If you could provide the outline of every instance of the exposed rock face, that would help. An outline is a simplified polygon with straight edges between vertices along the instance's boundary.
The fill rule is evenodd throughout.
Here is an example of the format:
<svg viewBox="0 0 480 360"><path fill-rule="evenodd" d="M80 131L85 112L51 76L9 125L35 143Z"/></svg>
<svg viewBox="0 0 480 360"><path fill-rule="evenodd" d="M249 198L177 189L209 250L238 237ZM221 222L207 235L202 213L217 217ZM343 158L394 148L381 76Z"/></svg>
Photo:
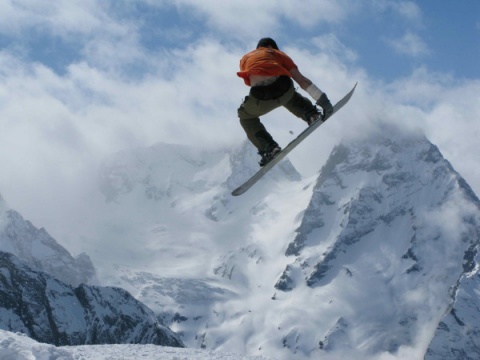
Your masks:
<svg viewBox="0 0 480 360"><path fill-rule="evenodd" d="M20 261L12 254L0 252L0 328L14 332L22 332L38 341L58 345L103 344L124 343L152 344L182 347L182 342L177 335L157 321L152 311L135 299L127 291L117 288L81 285L76 287L66 284L45 273L34 270Z"/></svg>
<svg viewBox="0 0 480 360"><path fill-rule="evenodd" d="M479 358L480 352L480 308L479 303L480 299L479 295L480 291L480 256L477 249L473 247L470 250L470 258L464 262L464 276L462 276L454 290L452 306L440 322L438 326L425 356L425 360L440 360L444 359L463 360L474 360Z"/></svg>

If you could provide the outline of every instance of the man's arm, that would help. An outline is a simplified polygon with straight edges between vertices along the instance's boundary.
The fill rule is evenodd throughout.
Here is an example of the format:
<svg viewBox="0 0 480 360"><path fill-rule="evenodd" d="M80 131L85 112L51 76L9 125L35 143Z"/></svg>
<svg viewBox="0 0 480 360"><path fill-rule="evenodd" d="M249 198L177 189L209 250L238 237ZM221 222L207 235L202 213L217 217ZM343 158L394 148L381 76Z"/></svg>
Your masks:
<svg viewBox="0 0 480 360"><path fill-rule="evenodd" d="M300 87L304 90L317 102L324 93L309 79L302 74L300 72L297 68L295 68L291 70L290 71L293 79L298 83Z"/></svg>
<svg viewBox="0 0 480 360"><path fill-rule="evenodd" d="M306 91L309 86L313 84L311 80L305 77L298 69L299 68L295 68L290 70L293 80L295 80L302 89Z"/></svg>
<svg viewBox="0 0 480 360"><path fill-rule="evenodd" d="M300 87L308 93L316 102L316 104L322 107L324 113L323 118L324 122L333 112L333 107L331 103L326 94L322 91L310 80L301 74L297 68L295 68L290 70L293 79L298 83Z"/></svg>

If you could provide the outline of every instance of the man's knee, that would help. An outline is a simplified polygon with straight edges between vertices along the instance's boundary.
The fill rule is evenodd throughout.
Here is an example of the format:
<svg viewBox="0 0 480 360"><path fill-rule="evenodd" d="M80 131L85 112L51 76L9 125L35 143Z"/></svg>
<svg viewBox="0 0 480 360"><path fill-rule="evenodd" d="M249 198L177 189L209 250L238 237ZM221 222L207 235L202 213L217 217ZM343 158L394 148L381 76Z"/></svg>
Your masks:
<svg viewBox="0 0 480 360"><path fill-rule="evenodd" d="M256 118L243 118L241 117L239 118L241 126L245 129L257 129L262 126L261 125L260 119L258 117Z"/></svg>
<svg viewBox="0 0 480 360"><path fill-rule="evenodd" d="M241 108L240 106L237 111L238 117L240 121L241 122L250 118L252 118L252 116L247 113L244 108L242 104Z"/></svg>
<svg viewBox="0 0 480 360"><path fill-rule="evenodd" d="M247 110L249 98L249 96L246 96L244 100L240 106L237 110L238 118L241 120L239 121L246 120L256 117L254 116L252 116Z"/></svg>

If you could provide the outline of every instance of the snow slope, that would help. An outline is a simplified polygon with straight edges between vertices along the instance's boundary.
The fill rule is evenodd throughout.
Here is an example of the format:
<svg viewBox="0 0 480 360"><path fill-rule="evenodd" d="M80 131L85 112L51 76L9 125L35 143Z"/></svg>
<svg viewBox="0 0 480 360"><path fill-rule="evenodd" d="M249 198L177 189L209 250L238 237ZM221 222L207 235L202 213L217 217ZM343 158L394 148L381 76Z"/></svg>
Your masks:
<svg viewBox="0 0 480 360"><path fill-rule="evenodd" d="M250 356L194 349L183 349L151 345L108 345L55 347L51 345L39 343L20 333L16 333L0 330L0 359L5 360L77 360L85 359L106 360L136 359L151 360L265 360L270 360L265 357Z"/></svg>
<svg viewBox="0 0 480 360"><path fill-rule="evenodd" d="M285 162L243 196L234 199L228 193L256 169L256 156L248 144L232 152L201 153L192 149L161 144L155 147L121 154L108 160L104 168L102 188L108 199L116 201L117 210L123 208L137 228L133 233L136 243L147 248L133 249L142 259L142 264L119 264L103 279L127 289L157 312L166 323L181 334L187 346L288 359L337 358L342 356L359 358L422 358L440 321L455 300L454 290L464 271L462 265L469 249L476 252L480 222L478 199L436 148L421 133L379 124L378 131L359 139L346 139L333 152L318 177L300 179L289 162ZM188 289L200 289L201 299ZM120 224L113 216L109 221Z"/></svg>
<svg viewBox="0 0 480 360"><path fill-rule="evenodd" d="M257 155L248 143L233 151L218 150L206 151L184 146L160 144L148 148L122 151L106 160L100 174L102 199L91 199L90 213L83 216L85 227L76 235L96 266L102 284L123 287L153 310L164 324L179 334L188 347L210 351L265 356L283 360L356 358L361 359L422 359L427 350L432 359L440 359L452 350L478 358L475 318L468 319L480 306L477 277L480 212L479 200L466 183L422 133L378 123L378 131L343 140L334 150L319 174L303 180L288 160L281 163L243 196L232 198L229 192L256 170ZM463 334L464 339L459 342L457 334Z"/></svg>
<svg viewBox="0 0 480 360"><path fill-rule="evenodd" d="M450 308L437 327L434 338L430 344L424 360L440 360L444 359L461 360L475 360L479 358L480 350L480 309L479 305L480 287L480 254L472 249L469 261L464 262L464 268L465 272L454 289L455 293L455 300Z"/></svg>

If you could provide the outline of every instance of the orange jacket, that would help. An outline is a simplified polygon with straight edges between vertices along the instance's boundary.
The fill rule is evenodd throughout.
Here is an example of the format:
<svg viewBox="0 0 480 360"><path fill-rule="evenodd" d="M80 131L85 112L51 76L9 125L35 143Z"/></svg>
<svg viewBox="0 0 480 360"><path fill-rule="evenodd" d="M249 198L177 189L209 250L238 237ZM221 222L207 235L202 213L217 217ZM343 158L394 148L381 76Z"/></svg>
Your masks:
<svg viewBox="0 0 480 360"><path fill-rule="evenodd" d="M243 79L246 85L251 86L249 77L250 75L273 76L278 76L285 75L291 77L290 70L297 68L297 66L289 56L279 50L261 47L261 48L252 51L244 55L240 61L240 71L236 74Z"/></svg>

